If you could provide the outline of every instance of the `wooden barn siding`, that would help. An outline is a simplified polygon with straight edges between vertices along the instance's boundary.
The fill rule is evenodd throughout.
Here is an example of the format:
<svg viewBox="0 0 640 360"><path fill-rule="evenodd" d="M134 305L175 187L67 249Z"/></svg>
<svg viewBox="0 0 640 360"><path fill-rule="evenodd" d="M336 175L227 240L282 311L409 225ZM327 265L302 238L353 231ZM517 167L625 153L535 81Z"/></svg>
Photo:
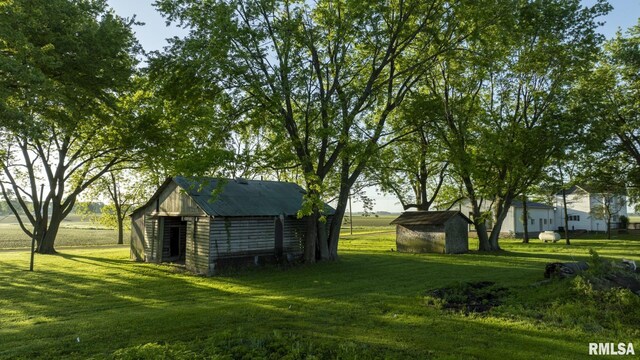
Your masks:
<svg viewBox="0 0 640 360"><path fill-rule="evenodd" d="M210 259L212 263L219 257L225 257L242 256L252 254L273 254L275 246L275 217L243 217L239 218L227 217L219 217L213 219L211 226L210 235L211 242L210 247L211 255Z"/></svg>
<svg viewBox="0 0 640 360"><path fill-rule="evenodd" d="M185 265L188 270L196 273L208 275L210 274L209 265L209 250L210 218L206 216L197 217L197 222L191 221L187 221L187 230L186 253Z"/></svg>
<svg viewBox="0 0 640 360"><path fill-rule="evenodd" d="M145 216L145 226L144 247L145 261L153 262L157 261L157 257L158 241L159 238L158 233L158 217L153 217Z"/></svg>
<svg viewBox="0 0 640 360"><path fill-rule="evenodd" d="M162 237L157 234L163 234L163 216L197 216L206 218L207 233L208 231L208 216L198 207L193 199L187 195L174 183L170 183L162 192L157 199L142 209L137 210L132 217L132 226L135 218L142 217L144 224L144 235L139 239L142 247L141 256L141 260L153 262L160 261L160 257L162 249ZM132 259L135 255L132 247Z"/></svg>
<svg viewBox="0 0 640 360"><path fill-rule="evenodd" d="M142 211L137 213L133 215L131 219L132 223L131 230L130 255L130 259L138 261L144 261L144 254L145 246L144 248L145 231L144 214Z"/></svg>
<svg viewBox="0 0 640 360"><path fill-rule="evenodd" d="M438 225L397 225L396 232L396 240L397 250L400 252L423 253L445 253L445 231L444 226Z"/></svg>
<svg viewBox="0 0 640 360"><path fill-rule="evenodd" d="M299 254L303 253L304 249L304 245L306 230L306 219L301 219L286 217L284 220L284 253L293 254Z"/></svg>
<svg viewBox="0 0 640 360"><path fill-rule="evenodd" d="M468 222L459 216L455 216L445 223L446 241L446 245L445 252L450 254L463 253L467 252L469 250L468 239Z"/></svg>
<svg viewBox="0 0 640 360"><path fill-rule="evenodd" d="M159 196L158 214L170 216L204 216L205 214L197 205L193 199L189 196L176 184L172 182L167 187Z"/></svg>

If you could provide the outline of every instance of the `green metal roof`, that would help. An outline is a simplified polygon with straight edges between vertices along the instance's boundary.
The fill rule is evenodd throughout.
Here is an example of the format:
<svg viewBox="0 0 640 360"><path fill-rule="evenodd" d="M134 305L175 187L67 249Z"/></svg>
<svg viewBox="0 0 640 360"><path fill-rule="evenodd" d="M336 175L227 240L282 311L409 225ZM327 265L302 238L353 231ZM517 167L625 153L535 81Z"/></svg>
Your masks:
<svg viewBox="0 0 640 360"><path fill-rule="evenodd" d="M237 180L202 177L198 178L187 178L178 176L171 179L176 183L210 216L275 216L280 215L295 216L301 207L305 190L296 184L285 182L254 180ZM325 203L325 215L332 215L336 211Z"/></svg>

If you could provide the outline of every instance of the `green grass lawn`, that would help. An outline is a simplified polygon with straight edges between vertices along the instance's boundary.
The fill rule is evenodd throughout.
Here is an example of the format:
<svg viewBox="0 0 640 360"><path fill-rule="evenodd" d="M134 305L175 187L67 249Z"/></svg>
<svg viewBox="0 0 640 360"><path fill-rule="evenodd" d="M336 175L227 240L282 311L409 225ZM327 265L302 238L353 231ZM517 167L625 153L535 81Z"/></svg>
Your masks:
<svg viewBox="0 0 640 360"><path fill-rule="evenodd" d="M575 240L573 245L533 243L525 246L516 240L502 240L503 252L492 254L469 253L464 255L404 254L395 252L394 233L386 229L362 229L361 234L342 237L339 262L289 268L270 267L231 272L210 278L188 275L171 266L130 262L128 248L102 249L66 249L54 256L36 255L36 272L28 273L28 251L0 252L0 358L119 358L128 359L179 358L258 359L269 357L275 359L337 358L350 359L387 358L500 359L583 358L588 355L588 342L632 342L640 354L640 304L633 294L609 294L604 307L601 299L576 290L572 280L556 281L540 285L545 263L552 261L571 261L589 258L589 248L597 249L601 256L616 259L623 257L640 261L640 240ZM508 288L511 294L506 303L482 315L446 311L426 305L427 290L468 281L491 281Z"/></svg>

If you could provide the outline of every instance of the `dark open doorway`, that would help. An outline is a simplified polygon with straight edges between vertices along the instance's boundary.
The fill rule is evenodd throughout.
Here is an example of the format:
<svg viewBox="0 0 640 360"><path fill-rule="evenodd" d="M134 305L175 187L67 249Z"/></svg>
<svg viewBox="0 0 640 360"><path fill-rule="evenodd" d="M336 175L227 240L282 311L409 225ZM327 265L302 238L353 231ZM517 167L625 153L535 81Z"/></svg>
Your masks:
<svg viewBox="0 0 640 360"><path fill-rule="evenodd" d="M186 222L182 221L180 217L164 217L163 245L162 262L184 262L185 258L186 240Z"/></svg>
<svg viewBox="0 0 640 360"><path fill-rule="evenodd" d="M281 259L283 255L283 250L284 226L283 221L280 217L276 217L275 220L275 255L277 259Z"/></svg>

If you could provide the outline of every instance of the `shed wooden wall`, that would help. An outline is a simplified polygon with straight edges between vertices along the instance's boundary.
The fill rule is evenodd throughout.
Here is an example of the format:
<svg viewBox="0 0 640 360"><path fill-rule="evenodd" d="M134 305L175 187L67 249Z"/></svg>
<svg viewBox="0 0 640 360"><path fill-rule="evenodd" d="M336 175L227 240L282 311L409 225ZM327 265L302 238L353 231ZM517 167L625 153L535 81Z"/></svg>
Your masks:
<svg viewBox="0 0 640 360"><path fill-rule="evenodd" d="M165 216L205 216L206 214L199 208L194 200L190 196L186 195L176 183L171 182L158 197L159 204L158 205L158 215ZM155 207L151 210L154 211Z"/></svg>
<svg viewBox="0 0 640 360"><path fill-rule="evenodd" d="M210 234L211 244L211 261L215 261L217 258L226 257L251 255L265 253L273 254L275 242L275 221L274 217L217 217L212 221Z"/></svg>
<svg viewBox="0 0 640 360"><path fill-rule="evenodd" d="M158 217L152 216L145 214L144 216L145 230L144 241L142 242L144 247L144 261L154 262L159 261L159 257L160 247L159 242L160 236L158 235L162 233L159 225L159 221Z"/></svg>
<svg viewBox="0 0 640 360"><path fill-rule="evenodd" d="M443 225L397 225L396 230L396 242L398 252L423 253L445 253L445 230Z"/></svg>
<svg viewBox="0 0 640 360"><path fill-rule="evenodd" d="M139 212L132 215L131 219L132 223L131 230L131 240L130 247L131 245L130 258L133 260L140 261L144 261L144 241L145 233L144 212Z"/></svg>
<svg viewBox="0 0 640 360"><path fill-rule="evenodd" d="M275 256L275 216L249 217L210 217L200 209L192 198L185 194L178 185L172 182L150 203L144 208L136 211L132 217L132 232L131 257L136 260L154 262L162 261L164 221L166 217L180 216L187 222L186 234L185 267L196 274L214 275L218 262L242 258L251 259L255 256L266 257ZM306 220L293 217L285 217L283 224L283 253L289 258L301 255L304 250L304 241L306 230Z"/></svg>
<svg viewBox="0 0 640 360"><path fill-rule="evenodd" d="M167 216L179 216L204 217L208 218L204 212L200 209L192 198L185 194L175 182L171 182L157 197L156 199L143 208L136 211L132 216L132 229L143 227L142 235L135 231L132 232L131 258L140 261L158 262L162 260L162 250L163 218Z"/></svg>
<svg viewBox="0 0 640 360"><path fill-rule="evenodd" d="M468 224L466 220L458 215L446 221L444 225L397 225L396 230L396 243L398 252L425 253L446 253L451 254L468 252Z"/></svg>
<svg viewBox="0 0 640 360"><path fill-rule="evenodd" d="M193 217L194 221L187 221L187 232L186 253L185 266L188 270L198 274L210 275L209 264L209 247L210 243L209 239L210 227L210 217L206 216L201 216L199 217Z"/></svg>
<svg viewBox="0 0 640 360"><path fill-rule="evenodd" d="M304 250L304 245L306 230L306 219L299 219L292 217L285 217L284 222L284 253L292 255L299 255L303 254Z"/></svg>
<svg viewBox="0 0 640 360"><path fill-rule="evenodd" d="M469 248L468 241L468 222L460 216L455 216L445 223L446 241L446 245L445 252L450 254L463 253L468 252Z"/></svg>

